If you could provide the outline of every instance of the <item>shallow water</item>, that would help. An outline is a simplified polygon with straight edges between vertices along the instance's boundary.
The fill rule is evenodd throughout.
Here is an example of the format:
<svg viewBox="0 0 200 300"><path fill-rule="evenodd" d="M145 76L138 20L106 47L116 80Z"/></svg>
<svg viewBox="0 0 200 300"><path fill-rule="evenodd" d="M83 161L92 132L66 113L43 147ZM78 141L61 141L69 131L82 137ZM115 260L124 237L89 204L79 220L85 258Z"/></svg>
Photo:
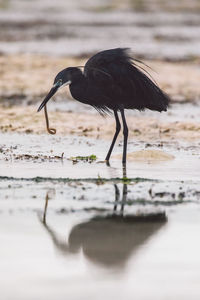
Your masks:
<svg viewBox="0 0 200 300"><path fill-rule="evenodd" d="M126 294L126 299L132 299L134 294L137 299L171 299L175 294L177 299L200 299L200 260L199 256L200 246L199 232L200 228L200 193L198 172L200 165L198 148L185 147L185 150L178 150L174 143L165 145L163 151L173 154L176 159L165 162L133 161L128 163L127 174L128 180L122 180L123 173L120 160L112 159L110 168L103 163L79 162L75 164L66 159L70 156L96 154L102 161L110 142L77 137L44 136L1 133L1 141L0 198L1 205L0 214L0 238L1 292L5 299L67 299L101 299L103 290L104 299L122 299ZM139 150L146 146L142 143L129 142L129 149ZM119 143L114 153L121 153L122 148ZM66 152L63 159L57 158L62 152ZM30 156L26 157L27 152Z"/></svg>
<svg viewBox="0 0 200 300"><path fill-rule="evenodd" d="M113 151L113 157L110 163L110 168L103 161L105 158L106 152L110 145L110 141L105 141L93 139L86 137L67 136L33 135L31 134L27 135L14 133L1 133L1 154L0 152L1 165L0 176L4 176L18 178L47 177L58 178L98 178L99 175L102 178L113 178L122 177L121 160L114 155L122 153L122 144L120 141ZM198 147L194 145L193 147L186 143L179 143L177 150L177 143L170 142L162 147L162 151L174 156L174 159L167 161L151 161L148 158L140 161L129 161L127 168L127 176L130 178L140 177L144 178L164 180L199 180L199 175L200 161ZM97 155L97 161L92 163L79 162L75 165L69 158L79 156L86 156L93 154ZM128 151L131 152L145 149L146 143L130 141L128 145ZM152 150L156 149L161 150L159 145L155 144L147 148Z"/></svg>
<svg viewBox="0 0 200 300"><path fill-rule="evenodd" d="M83 183L82 186L55 184L33 184L21 182L5 198L1 195L0 233L1 243L0 254L2 293L6 299L42 299L46 297L50 299L86 299L90 298L97 299L103 298L99 291L104 291L104 300L113 297L120 300L125 294L127 299L132 299L133 294L139 299L171 299L171 295L176 295L176 299L198 299L200 294L199 288L200 268L199 252L200 248L199 232L200 228L199 215L200 215L199 202L184 202L177 204L173 201L167 204L154 204L134 203L134 199L129 197L134 186L128 184L128 205L124 205L123 216L121 209L121 203L118 204L117 211L113 211L116 206L116 192L113 184L105 184L101 186ZM44 220L45 200L47 189L49 194L49 201L46 210L46 216ZM121 194L122 184L117 184ZM12 181L5 183L13 185Z"/></svg>

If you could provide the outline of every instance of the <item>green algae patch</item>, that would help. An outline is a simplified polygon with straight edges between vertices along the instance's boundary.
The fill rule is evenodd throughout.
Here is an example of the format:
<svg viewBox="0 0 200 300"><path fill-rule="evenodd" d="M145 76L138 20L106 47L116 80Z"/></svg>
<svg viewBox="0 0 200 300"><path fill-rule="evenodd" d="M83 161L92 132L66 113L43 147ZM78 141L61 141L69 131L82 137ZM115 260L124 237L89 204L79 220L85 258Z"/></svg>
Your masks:
<svg viewBox="0 0 200 300"><path fill-rule="evenodd" d="M73 163L77 163L81 161L86 162L92 163L93 162L97 160L97 156L93 154L89 156L82 156L70 157L69 160L71 160Z"/></svg>
<svg viewBox="0 0 200 300"><path fill-rule="evenodd" d="M126 177L122 177L122 181L124 184L128 184L131 183L131 179L125 176Z"/></svg>

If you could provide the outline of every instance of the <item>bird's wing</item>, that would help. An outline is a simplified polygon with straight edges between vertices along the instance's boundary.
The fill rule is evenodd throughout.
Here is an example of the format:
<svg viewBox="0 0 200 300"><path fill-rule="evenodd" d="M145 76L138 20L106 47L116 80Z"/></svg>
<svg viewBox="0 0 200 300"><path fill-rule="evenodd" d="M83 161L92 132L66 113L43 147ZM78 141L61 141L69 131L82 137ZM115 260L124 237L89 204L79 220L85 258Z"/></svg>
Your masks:
<svg viewBox="0 0 200 300"><path fill-rule="evenodd" d="M131 57L127 48L117 48L100 52L90 58L87 62L84 69L84 74L93 85L98 86L107 97L111 99L111 101L107 107L111 107L114 99L116 99L116 107L124 106L126 108L134 108L141 109L148 108L161 111L167 106L168 100L166 96L152 80L147 75L148 72L138 65L137 62L142 63ZM163 101L164 104L160 105Z"/></svg>
<svg viewBox="0 0 200 300"><path fill-rule="evenodd" d="M128 48L115 48L117 49L113 49L102 51L91 57L86 63L84 69L84 75L89 79L97 84L103 84L106 82L112 83L116 74L115 68L113 67L118 66L119 66L124 63L129 62L130 58L128 55Z"/></svg>
<svg viewBox="0 0 200 300"><path fill-rule="evenodd" d="M102 88L108 97L111 95L112 99L115 94L124 98L124 97L128 96L126 94L129 90L128 94L134 96L137 91L137 89L141 87L148 78L142 71L142 70L146 72L142 67L137 65L136 62L142 63L142 62L132 58L129 52L129 48L116 48L114 49L106 50L98 53L90 58L85 65L84 71L84 75L96 86Z"/></svg>
<svg viewBox="0 0 200 300"><path fill-rule="evenodd" d="M129 53L129 48L117 48L103 51L98 53L90 58L87 62L84 69L84 74L88 79L90 81L90 85L94 85L99 87L105 95L111 99L118 99L120 98L124 100L129 96L134 96L136 92L136 88L137 76L134 76L132 70L133 64L132 59Z"/></svg>

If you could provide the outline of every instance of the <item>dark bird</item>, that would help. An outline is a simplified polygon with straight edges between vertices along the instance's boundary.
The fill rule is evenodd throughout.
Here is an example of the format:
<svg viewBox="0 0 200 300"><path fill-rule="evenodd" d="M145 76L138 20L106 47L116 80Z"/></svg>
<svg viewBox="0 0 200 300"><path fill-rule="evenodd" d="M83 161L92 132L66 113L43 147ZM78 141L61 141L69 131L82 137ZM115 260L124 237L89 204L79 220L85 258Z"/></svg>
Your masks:
<svg viewBox="0 0 200 300"><path fill-rule="evenodd" d="M158 87L156 83L151 80L147 73L142 67L137 65L137 62L142 63L142 62L131 57L127 48L117 48L100 52L93 56L86 62L83 73L79 67L69 67L59 72L55 78L53 87L43 101L38 110L39 111L46 105L49 100L56 92L60 88L69 85L70 92L75 99L81 102L92 106L101 114L114 113L116 124L116 130L109 150L105 160L108 162L121 127L120 121L117 113L120 112L123 125L123 131L124 139L122 164L126 164L127 143L128 135L128 127L126 121L124 110L127 109L134 109L141 110L148 109L158 111L166 111L169 103L169 97Z"/></svg>

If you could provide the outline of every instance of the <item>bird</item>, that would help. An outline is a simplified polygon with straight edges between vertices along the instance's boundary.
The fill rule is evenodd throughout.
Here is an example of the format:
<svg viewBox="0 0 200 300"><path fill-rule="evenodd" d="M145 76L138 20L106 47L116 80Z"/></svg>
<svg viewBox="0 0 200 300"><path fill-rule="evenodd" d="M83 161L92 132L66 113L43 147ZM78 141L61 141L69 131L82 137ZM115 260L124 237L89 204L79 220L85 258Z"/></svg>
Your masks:
<svg viewBox="0 0 200 300"><path fill-rule="evenodd" d="M141 111L147 109L160 112L167 111L170 100L169 96L161 89L153 79L145 68L146 64L139 60L131 56L129 48L115 48L101 51L89 58L82 70L82 66L74 67L68 67L59 72L56 76L54 80L53 86L39 107L38 112L45 107L47 103L59 89L68 85L71 93L72 97L82 103L90 105L96 109L101 115L114 114L116 125L115 133L110 147L106 156L105 161L109 164L110 157L118 135L121 129L121 125L119 115L120 113L123 126L123 147L122 164L126 167L127 152L128 130L125 114L125 109L135 109Z"/></svg>

